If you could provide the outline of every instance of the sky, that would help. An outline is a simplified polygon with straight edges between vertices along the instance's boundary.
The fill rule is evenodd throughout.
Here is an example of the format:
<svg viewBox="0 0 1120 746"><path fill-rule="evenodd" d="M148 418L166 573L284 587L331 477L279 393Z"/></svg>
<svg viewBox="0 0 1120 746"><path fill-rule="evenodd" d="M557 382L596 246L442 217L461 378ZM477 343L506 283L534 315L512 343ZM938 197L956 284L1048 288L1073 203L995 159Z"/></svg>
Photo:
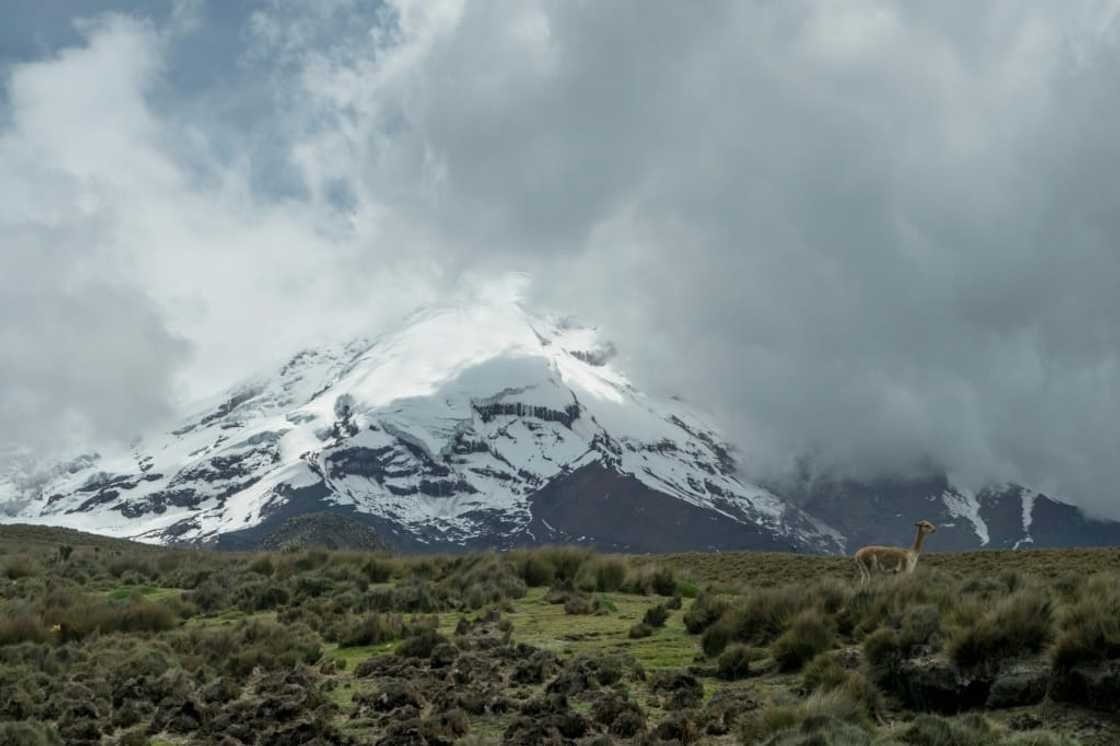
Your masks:
<svg viewBox="0 0 1120 746"><path fill-rule="evenodd" d="M617 343L622 364L643 389L680 395L712 413L735 444L747 474L774 479L807 462L815 474L867 478L943 469L966 487L1013 479L1073 501L1095 515L1120 518L1120 343L1120 1L1032 1L746 0L705 2L529 0L113 1L15 0L0 25L0 439L40 451L127 440L173 416L185 400L214 391L317 338L370 332L426 301L484 295L515 272L530 277L525 303L595 322Z"/></svg>

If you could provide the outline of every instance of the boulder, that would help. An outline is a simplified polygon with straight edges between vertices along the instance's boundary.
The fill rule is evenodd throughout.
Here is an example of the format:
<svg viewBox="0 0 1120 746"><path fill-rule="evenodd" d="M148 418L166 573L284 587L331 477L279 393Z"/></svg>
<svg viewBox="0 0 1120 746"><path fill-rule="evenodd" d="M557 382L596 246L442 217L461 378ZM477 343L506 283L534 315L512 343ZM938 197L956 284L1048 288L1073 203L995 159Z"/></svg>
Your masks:
<svg viewBox="0 0 1120 746"><path fill-rule="evenodd" d="M938 657L923 657L904 660L898 665L899 695L912 709L949 714L984 706L988 698L991 681L966 675L948 660Z"/></svg>
<svg viewBox="0 0 1120 746"><path fill-rule="evenodd" d="M997 676L992 684L986 704L988 709L1002 709L1037 704L1045 698L1050 682L1049 668L1043 662L1018 663L1008 667Z"/></svg>
<svg viewBox="0 0 1120 746"><path fill-rule="evenodd" d="M1079 704L1094 709L1110 712L1120 712L1120 659L1091 664L1082 664L1054 674L1050 691L1051 697L1057 701Z"/></svg>

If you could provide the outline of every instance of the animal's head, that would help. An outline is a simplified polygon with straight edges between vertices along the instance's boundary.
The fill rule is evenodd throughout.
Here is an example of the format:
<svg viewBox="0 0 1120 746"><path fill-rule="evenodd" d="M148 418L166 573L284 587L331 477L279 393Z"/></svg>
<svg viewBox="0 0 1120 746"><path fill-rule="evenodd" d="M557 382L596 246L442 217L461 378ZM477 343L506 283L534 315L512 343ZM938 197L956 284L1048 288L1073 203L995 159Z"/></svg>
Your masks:
<svg viewBox="0 0 1120 746"><path fill-rule="evenodd" d="M935 532L937 527L932 523L926 520L922 520L915 523L915 526L919 529L922 534L931 534Z"/></svg>

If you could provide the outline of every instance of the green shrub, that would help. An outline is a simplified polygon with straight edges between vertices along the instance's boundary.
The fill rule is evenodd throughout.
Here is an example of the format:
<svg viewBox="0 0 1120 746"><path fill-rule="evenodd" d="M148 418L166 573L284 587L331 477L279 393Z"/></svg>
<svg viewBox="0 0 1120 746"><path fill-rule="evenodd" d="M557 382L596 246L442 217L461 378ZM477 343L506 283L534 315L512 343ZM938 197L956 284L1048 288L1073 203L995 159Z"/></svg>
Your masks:
<svg viewBox="0 0 1120 746"><path fill-rule="evenodd" d="M1115 587L1097 588L1097 579L1093 579L1078 601L1067 608L1061 618L1057 638L1051 652L1054 667L1059 671L1065 671L1079 664L1120 658L1120 594Z"/></svg>
<svg viewBox="0 0 1120 746"><path fill-rule="evenodd" d="M437 646L448 642L447 638L437 632L434 627L424 626L408 628L404 639L395 651L398 656L416 658L427 658L431 657L432 652Z"/></svg>
<svg viewBox="0 0 1120 746"><path fill-rule="evenodd" d="M200 582L194 589L184 593L184 599L195 606L203 613L212 613L229 606L229 593L226 586L214 578L208 578Z"/></svg>
<svg viewBox="0 0 1120 746"><path fill-rule="evenodd" d="M249 571L262 576L269 577L273 575L275 568L271 555L267 554L263 554L255 557L250 563L248 567Z"/></svg>
<svg viewBox="0 0 1120 746"><path fill-rule="evenodd" d="M42 571L40 565L27 555L20 554L7 558L0 567L0 575L10 580L19 580L24 578L38 576Z"/></svg>
<svg viewBox="0 0 1120 746"><path fill-rule="evenodd" d="M403 625L401 618L397 615L385 615L374 613L365 616L359 620L353 620L353 626L343 631L339 638L339 647L352 647L374 645L401 638Z"/></svg>
<svg viewBox="0 0 1120 746"><path fill-rule="evenodd" d="M937 606L925 604L907 609L900 633L900 643L905 650L909 651L918 646L927 645L935 647L939 641L941 629L941 615Z"/></svg>
<svg viewBox="0 0 1120 746"><path fill-rule="evenodd" d="M649 637L653 634L654 630L651 626L645 623L637 623L630 628L628 633L629 639L636 639Z"/></svg>
<svg viewBox="0 0 1120 746"><path fill-rule="evenodd" d="M664 626L669 616L669 611L664 604L656 604L646 610L642 620L643 623L655 628Z"/></svg>
<svg viewBox="0 0 1120 746"><path fill-rule="evenodd" d="M44 621L48 625L58 624L60 638L65 641L80 640L95 632L103 634L116 633L155 633L172 629L179 623L174 612L168 605L148 601L134 596L123 603L92 597L86 598L63 609L49 611Z"/></svg>
<svg viewBox="0 0 1120 746"><path fill-rule="evenodd" d="M836 660L835 656L829 653L823 653L816 656L802 668L802 679L806 687L811 691L830 691L842 685L847 681L849 673Z"/></svg>
<svg viewBox="0 0 1120 746"><path fill-rule="evenodd" d="M626 580L627 574L627 566L624 560L614 558L599 558L589 563L594 579L594 589L600 592L614 592L622 588Z"/></svg>
<svg viewBox="0 0 1120 746"><path fill-rule="evenodd" d="M1011 735L1001 742L1001 746L1080 746L1080 741L1071 736L1060 735L1047 731L1029 731Z"/></svg>
<svg viewBox="0 0 1120 746"><path fill-rule="evenodd" d="M115 558L109 562L107 567L109 574L118 579L129 573L133 573L140 578L146 580L155 577L157 573L152 565L146 558L132 554L125 554Z"/></svg>
<svg viewBox="0 0 1120 746"><path fill-rule="evenodd" d="M683 616L683 620L686 630L691 634L698 634L703 632L718 620L730 608L730 604L725 600L713 594L700 593L690 605Z"/></svg>
<svg viewBox="0 0 1120 746"><path fill-rule="evenodd" d="M904 656L904 651L898 633L890 628L880 628L867 637L863 643L864 658L874 681L887 688L893 688L897 681L898 670Z"/></svg>
<svg viewBox="0 0 1120 746"><path fill-rule="evenodd" d="M794 618L804 610L812 606L814 599L806 593L804 588L785 586L778 588L757 589L748 593L744 601L722 617L720 622L732 625L734 639L739 641L757 645L766 645L785 632Z"/></svg>
<svg viewBox="0 0 1120 746"><path fill-rule="evenodd" d="M1052 637L1053 617L1053 605L1048 595L1040 590L1019 590L1001 601L975 624L964 628L950 641L949 652L952 659L961 668L969 669L984 665L996 667L1004 660L1022 655L1040 652Z"/></svg>
<svg viewBox="0 0 1120 746"><path fill-rule="evenodd" d="M535 554L543 561L547 562L554 569L554 581L574 582L580 570L581 566L593 556L591 550L577 547L546 547L535 550Z"/></svg>
<svg viewBox="0 0 1120 746"><path fill-rule="evenodd" d="M819 610L807 609L797 616L790 628L777 639L772 646L772 653L781 670L786 671L798 670L815 656L831 648L835 638L835 629Z"/></svg>
<svg viewBox="0 0 1120 746"><path fill-rule="evenodd" d="M721 678L729 680L735 680L747 677L750 673L751 649L743 644L737 644L729 647L719 656L717 670Z"/></svg>
<svg viewBox="0 0 1120 746"><path fill-rule="evenodd" d="M0 742L6 746L62 746L63 742L57 731L54 727L38 722L0 722Z"/></svg>
<svg viewBox="0 0 1120 746"><path fill-rule="evenodd" d="M779 737L784 738L794 735L814 735L840 731L849 731L853 727L862 730L867 718L865 704L841 688L825 694L814 694L796 704L774 705L747 713L740 719L739 732L740 742L745 745L782 742L767 740ZM806 744L829 744L819 739L806 742Z"/></svg>
<svg viewBox="0 0 1120 746"><path fill-rule="evenodd" d="M728 613L715 624L710 625L704 632L701 639L701 646L705 656L711 658L719 655L735 637L735 626L733 621L727 618Z"/></svg>
<svg viewBox="0 0 1120 746"><path fill-rule="evenodd" d="M519 558L514 558L519 564L519 573L528 587L546 587L552 583L556 575L556 571L553 565L542 555L532 552L526 552Z"/></svg>
<svg viewBox="0 0 1120 746"><path fill-rule="evenodd" d="M992 726L986 719L978 716L968 716L954 720L934 715L924 714L917 717L911 725L904 730L900 737L902 741L913 746L990 746L1000 741Z"/></svg>
<svg viewBox="0 0 1120 746"><path fill-rule="evenodd" d="M671 567L660 565L644 565L627 576L623 588L626 592L644 595L658 595L670 597L676 594L677 586L675 573Z"/></svg>
<svg viewBox="0 0 1120 746"><path fill-rule="evenodd" d="M370 557L362 566L362 573L367 580L372 583L384 583L389 581L392 577L394 573L394 566L392 562L388 560L375 557Z"/></svg>
<svg viewBox="0 0 1120 746"><path fill-rule="evenodd" d="M564 603L564 610L566 615L588 615L594 613L594 603L592 598L582 593L570 593Z"/></svg>
<svg viewBox="0 0 1120 746"><path fill-rule="evenodd" d="M49 627L43 623L42 618L26 609L0 611L0 646L11 645L24 642L41 643L46 641L49 636Z"/></svg>

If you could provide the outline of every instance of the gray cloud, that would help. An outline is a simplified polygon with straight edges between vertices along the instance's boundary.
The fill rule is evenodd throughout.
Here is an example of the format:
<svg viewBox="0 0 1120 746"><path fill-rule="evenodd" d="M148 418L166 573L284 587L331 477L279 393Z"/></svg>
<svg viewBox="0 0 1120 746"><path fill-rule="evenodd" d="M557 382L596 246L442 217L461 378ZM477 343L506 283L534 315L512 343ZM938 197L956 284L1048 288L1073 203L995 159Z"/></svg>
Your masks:
<svg viewBox="0 0 1120 746"><path fill-rule="evenodd" d="M159 171L128 188L173 239L120 275L155 298L157 318L196 346L195 377L216 381L255 359L236 342L262 318L287 320L270 350L313 335L315 323L356 328L410 301L445 293L463 272L529 271L535 301L603 321L641 384L682 393L713 411L740 445L750 473L773 476L809 452L820 466L859 476L943 466L974 486L988 479L1018 479L1069 497L1095 512L1120 517L1114 454L1120 449L1120 201L1113 183L1120 155L1113 129L1119 100L1120 25L1116 4L855 2L727 3L410 3L268 3L238 21L240 43L228 77L160 73L132 98L140 145L133 152L170 168L172 185L151 189ZM130 27L156 60L189 66L190 31L172 32L158 18L154 28ZM183 255L227 266L227 279L206 283ZM110 244L119 256L138 226L126 219ZM203 4L201 34L215 5Z"/></svg>

